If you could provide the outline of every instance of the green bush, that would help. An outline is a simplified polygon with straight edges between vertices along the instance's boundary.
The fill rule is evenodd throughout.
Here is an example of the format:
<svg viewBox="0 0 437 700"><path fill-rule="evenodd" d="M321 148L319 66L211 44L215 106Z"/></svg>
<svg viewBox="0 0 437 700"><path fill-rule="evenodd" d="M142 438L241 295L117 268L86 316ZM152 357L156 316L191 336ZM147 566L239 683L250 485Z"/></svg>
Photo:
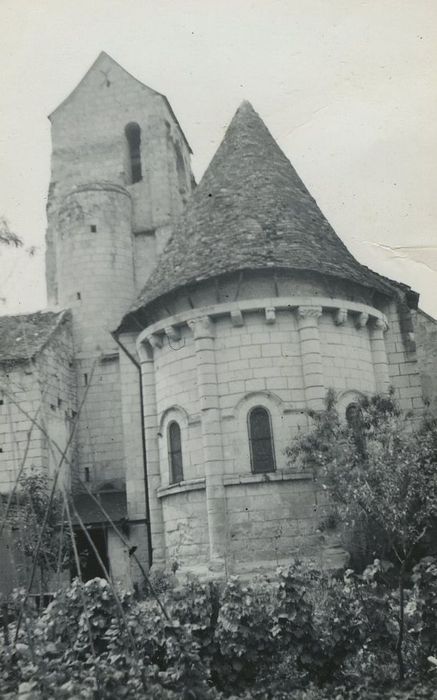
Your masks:
<svg viewBox="0 0 437 700"><path fill-rule="evenodd" d="M332 578L308 564L293 562L288 569L279 569L271 580L259 578L249 585L234 577L221 586L192 579L183 585L165 586L159 602L150 595L140 601L128 592L115 594L109 583L99 578L82 585L77 579L67 590L61 591L41 614L26 612L16 646L0 647L0 698L18 698L18 688L29 690L32 700L55 699L166 698L216 699L225 697L310 700L333 697L351 698L431 698L432 665L427 659L436 652L437 561L429 557L417 565L405 593L405 663L409 686L397 686L396 642L398 634L399 599L387 563L376 561L359 575L348 569L342 577ZM16 594L16 606L20 608L20 594Z"/></svg>

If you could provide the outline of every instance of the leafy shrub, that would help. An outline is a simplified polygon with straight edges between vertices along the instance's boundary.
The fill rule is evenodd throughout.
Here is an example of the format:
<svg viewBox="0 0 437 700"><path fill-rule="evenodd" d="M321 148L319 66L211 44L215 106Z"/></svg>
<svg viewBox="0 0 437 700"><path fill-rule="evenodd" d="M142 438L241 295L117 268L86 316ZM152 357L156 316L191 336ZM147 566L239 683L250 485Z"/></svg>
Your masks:
<svg viewBox="0 0 437 700"><path fill-rule="evenodd" d="M75 581L67 590L59 592L44 612L25 614L17 645L0 648L0 697L17 698L18 687L30 691L32 700L67 699L153 698L170 700L174 698L216 700L222 698L318 700L329 697L354 698L431 698L432 674L428 657L435 654L437 643L436 616L437 562L429 557L416 566L413 574L414 586L405 590L405 666L414 695L396 687L396 645L398 634L399 597L389 564L377 560L360 574L347 570L342 577L333 578L304 562L293 562L288 569L279 569L272 579L257 578L248 585L235 577L220 586L191 579L184 584L166 588L159 601L150 596L139 602L131 593L121 591L115 594L109 583L98 578L85 584ZM18 610L22 601L19 592L15 597Z"/></svg>

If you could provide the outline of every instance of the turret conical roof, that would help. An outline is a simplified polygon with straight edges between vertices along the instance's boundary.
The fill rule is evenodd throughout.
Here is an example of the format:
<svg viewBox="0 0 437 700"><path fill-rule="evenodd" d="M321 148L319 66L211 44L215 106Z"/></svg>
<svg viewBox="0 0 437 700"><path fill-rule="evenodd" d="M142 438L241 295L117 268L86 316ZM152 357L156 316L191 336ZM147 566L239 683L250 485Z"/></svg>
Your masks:
<svg viewBox="0 0 437 700"><path fill-rule="evenodd" d="M283 269L315 272L355 282L391 295L394 291L394 284L358 263L338 237L313 198L259 116L248 102L242 102L226 132L225 136L188 205L157 265L134 307L139 308L168 293L184 286L239 270Z"/></svg>

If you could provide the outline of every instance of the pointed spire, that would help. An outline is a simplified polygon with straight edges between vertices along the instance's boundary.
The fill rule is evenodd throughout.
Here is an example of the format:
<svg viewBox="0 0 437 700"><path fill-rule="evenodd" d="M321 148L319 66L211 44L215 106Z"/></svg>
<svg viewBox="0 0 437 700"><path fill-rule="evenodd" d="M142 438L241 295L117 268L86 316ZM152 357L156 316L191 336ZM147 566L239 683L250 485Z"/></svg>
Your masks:
<svg viewBox="0 0 437 700"><path fill-rule="evenodd" d="M185 285L239 270L282 269L309 271L352 281L391 294L393 289L389 283L357 262L337 236L287 158L278 145L260 117L249 102L244 101L237 110L220 145L187 207L169 243L138 300L135 309Z"/></svg>

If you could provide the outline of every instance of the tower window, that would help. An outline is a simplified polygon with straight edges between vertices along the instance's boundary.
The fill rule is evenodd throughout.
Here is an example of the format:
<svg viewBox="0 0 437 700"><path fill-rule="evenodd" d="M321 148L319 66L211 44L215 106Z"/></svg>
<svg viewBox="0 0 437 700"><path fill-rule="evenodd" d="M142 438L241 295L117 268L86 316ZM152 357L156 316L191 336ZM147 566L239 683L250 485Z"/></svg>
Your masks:
<svg viewBox="0 0 437 700"><path fill-rule="evenodd" d="M186 181L186 177L185 164L181 149L177 141L174 145L176 156L176 166L178 182L179 194L185 194L187 189Z"/></svg>
<svg viewBox="0 0 437 700"><path fill-rule="evenodd" d="M248 418L248 426L251 461L251 468L253 473L263 473L270 472L275 470L275 461L271 420L269 412L263 406L256 406L249 411Z"/></svg>
<svg viewBox="0 0 437 700"><path fill-rule="evenodd" d="M91 224L90 227L91 232L96 233L97 231L97 226L95 224Z"/></svg>
<svg viewBox="0 0 437 700"><path fill-rule="evenodd" d="M183 480L183 468L182 455L181 434L180 425L173 420L168 427L168 446L170 470L170 483L177 483Z"/></svg>
<svg viewBox="0 0 437 700"><path fill-rule="evenodd" d="M129 149L129 154L131 181L132 184L142 180L141 149L141 130L138 124L134 122L130 122L125 128L125 132Z"/></svg>

